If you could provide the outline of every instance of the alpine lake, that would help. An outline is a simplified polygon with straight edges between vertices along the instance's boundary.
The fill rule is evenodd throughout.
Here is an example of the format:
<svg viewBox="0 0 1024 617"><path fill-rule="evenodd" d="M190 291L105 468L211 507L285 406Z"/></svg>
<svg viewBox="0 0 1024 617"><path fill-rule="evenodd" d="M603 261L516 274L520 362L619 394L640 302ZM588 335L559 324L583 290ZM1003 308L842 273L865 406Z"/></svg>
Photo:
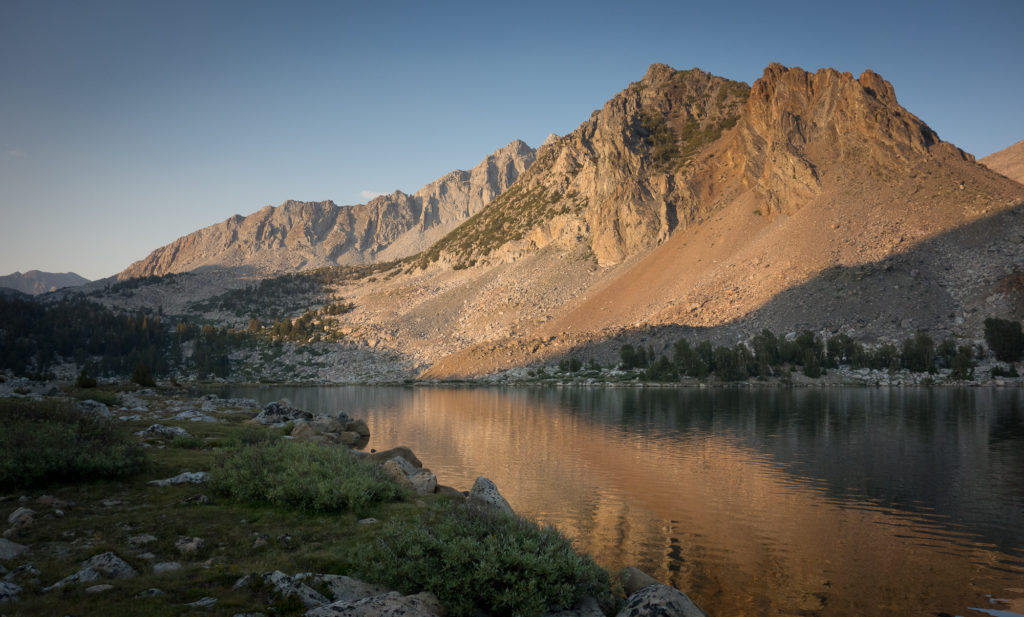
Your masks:
<svg viewBox="0 0 1024 617"><path fill-rule="evenodd" d="M262 404L283 398L304 409L324 413L341 410L366 421L372 434L366 450L408 445L442 483L467 491L478 475L492 479L518 514L558 528L602 565L614 571L631 564L684 591L713 617L787 615L851 616L855 615L1010 616L1024 614L1024 388L648 388L524 387L488 388L323 386L319 387L234 386L219 392L225 396L256 398Z"/></svg>

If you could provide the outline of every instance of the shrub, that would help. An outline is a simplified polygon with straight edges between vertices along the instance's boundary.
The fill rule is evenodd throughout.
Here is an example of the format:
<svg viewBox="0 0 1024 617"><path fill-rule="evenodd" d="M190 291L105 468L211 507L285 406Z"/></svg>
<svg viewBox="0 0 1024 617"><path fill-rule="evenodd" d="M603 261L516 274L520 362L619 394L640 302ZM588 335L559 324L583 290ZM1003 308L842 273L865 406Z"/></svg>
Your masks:
<svg viewBox="0 0 1024 617"><path fill-rule="evenodd" d="M993 352L997 360L1004 362L1016 362L1024 351L1024 336L1020 322L1006 320L995 318L987 318L984 323L984 337L989 347Z"/></svg>
<svg viewBox="0 0 1024 617"><path fill-rule="evenodd" d="M93 388L97 386L97 380L89 375L84 365L79 375L76 379L76 386L83 389Z"/></svg>
<svg viewBox="0 0 1024 617"><path fill-rule="evenodd" d="M373 504L399 499L406 494L400 486L385 476L378 466L358 461L346 448L333 448L313 443L282 441L234 449L220 458L210 473L211 490L239 501L262 503L314 512L362 511Z"/></svg>
<svg viewBox="0 0 1024 617"><path fill-rule="evenodd" d="M1020 376L1018 372L1012 363L1008 367L996 366L992 368L990 373L992 378L1007 377L1015 378Z"/></svg>
<svg viewBox="0 0 1024 617"><path fill-rule="evenodd" d="M458 617L482 611L492 615L533 617L570 607L587 594L606 600L611 597L611 581L608 573L587 557L577 553L569 540L552 527L541 527L530 521L515 516L453 505L446 502L435 507L424 520L398 521L386 525L376 541L360 548L353 560L365 578L386 584L406 593L430 590L447 607L452 617Z"/></svg>
<svg viewBox="0 0 1024 617"><path fill-rule="evenodd" d="M131 381L143 387L152 387L156 385L151 374L150 369L140 361L138 361L133 370L131 377Z"/></svg>
<svg viewBox="0 0 1024 617"><path fill-rule="evenodd" d="M146 458L141 445L132 440L123 426L96 414L81 411L76 405L66 402L0 400L0 488L28 488L49 483L124 477L137 473L145 466Z"/></svg>

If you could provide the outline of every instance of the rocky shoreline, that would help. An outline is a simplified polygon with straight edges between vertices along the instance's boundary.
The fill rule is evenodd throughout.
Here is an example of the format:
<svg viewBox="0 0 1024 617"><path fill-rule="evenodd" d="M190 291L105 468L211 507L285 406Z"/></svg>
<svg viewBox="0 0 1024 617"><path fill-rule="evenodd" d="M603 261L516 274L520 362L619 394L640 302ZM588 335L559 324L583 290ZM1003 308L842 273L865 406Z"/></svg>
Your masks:
<svg viewBox="0 0 1024 617"><path fill-rule="evenodd" d="M425 499L443 498L503 516L517 516L492 481L480 476L468 492L442 485L409 448L400 445L384 451L362 451L370 436L366 423L345 413L315 414L280 401L261 407L252 399L224 399L210 393L200 397L151 389L120 392L102 402L65 386L35 384L31 392L6 397L74 401L83 414L94 414L134 428L133 437L150 450L174 458L177 473L136 482L136 493L125 489L124 482L105 486L54 487L44 494L31 490L0 496L7 526L0 541L0 601L4 614L19 615L22 606L31 607L41 602L77 602L76 598L102 598L136 603L155 598L175 606L179 613L197 610L237 617L299 613L307 617L391 615L446 617L447 609L430 591L408 594L346 576L325 572L288 570L286 565L238 573L229 589L195 598L197 592L181 593L185 586L218 570L232 571L239 567L218 556L232 548L207 535L179 533L153 525L152 519L214 504L216 498L206 491L210 473L200 465L181 470L189 444L204 443L198 435L233 424L289 432L283 439L312 442L334 448L348 448L356 456L373 462L415 497L415 507L427 507ZM684 594L630 567L619 577L625 603L618 609L588 596L572 607L549 615L586 617L662 615L701 616L705 614ZM272 542L289 550L298 550L288 533L274 539L254 531L250 552L265 550ZM146 502L159 502L173 494L185 498L152 508L147 520L132 513ZM73 525L76 516L92 516L117 530L90 527L85 530ZM355 521L356 529L372 538L382 522L370 517ZM267 611L228 610L232 604L266 603ZM75 562L72 555L90 555ZM160 579L174 582L160 586Z"/></svg>

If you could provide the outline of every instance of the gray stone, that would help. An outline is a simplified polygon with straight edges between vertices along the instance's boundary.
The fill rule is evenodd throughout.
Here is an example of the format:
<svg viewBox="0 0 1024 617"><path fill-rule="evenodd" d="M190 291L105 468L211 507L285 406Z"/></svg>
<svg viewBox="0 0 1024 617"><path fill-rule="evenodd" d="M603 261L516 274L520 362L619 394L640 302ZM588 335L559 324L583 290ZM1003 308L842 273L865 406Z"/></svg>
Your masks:
<svg viewBox="0 0 1024 617"><path fill-rule="evenodd" d="M7 520L8 524L15 525L15 526L29 524L34 520L35 511L25 507L19 507L9 514Z"/></svg>
<svg viewBox="0 0 1024 617"><path fill-rule="evenodd" d="M314 586L327 585L335 602L351 602L387 593L393 590L381 585L366 583L351 577L340 575L308 573L301 573L294 576L295 580Z"/></svg>
<svg viewBox="0 0 1024 617"><path fill-rule="evenodd" d="M280 571L275 571L261 575L252 574L238 580L232 589L239 589L249 585L254 578L261 579L264 584L271 585L276 593L286 598L295 597L299 599L307 609L327 604L330 600L300 581L298 577L293 578Z"/></svg>
<svg viewBox="0 0 1024 617"><path fill-rule="evenodd" d="M707 617L707 614L680 591L663 584L656 584L645 587L629 596L624 607L619 612L617 617Z"/></svg>
<svg viewBox="0 0 1024 617"><path fill-rule="evenodd" d="M167 426L158 423L152 425L145 429L134 433L137 436L145 438L155 438L172 439L178 436L187 437L191 437L191 434L183 428Z"/></svg>
<svg viewBox="0 0 1024 617"><path fill-rule="evenodd" d="M383 471L400 485L407 488L412 489L414 488L412 483L400 464L396 460L402 457L396 457L396 459L392 459L385 462L382 466Z"/></svg>
<svg viewBox="0 0 1024 617"><path fill-rule="evenodd" d="M0 560L9 560L14 558L26 551L28 547L24 545L5 539L0 538Z"/></svg>
<svg viewBox="0 0 1024 617"><path fill-rule="evenodd" d="M415 595L403 596L398 592L390 592L385 594L378 595L351 602L341 601L307 611L304 617L438 617L445 614L445 610L435 596L429 592L425 592Z"/></svg>
<svg viewBox="0 0 1024 617"><path fill-rule="evenodd" d="M145 545L157 541L158 538L156 536L149 534L141 534L139 535L131 536L128 538L128 542L133 545L138 546Z"/></svg>
<svg viewBox="0 0 1024 617"><path fill-rule="evenodd" d="M218 419L207 415L199 411L194 410L184 411L177 414L171 419L194 422L199 422L216 423L222 421Z"/></svg>
<svg viewBox="0 0 1024 617"><path fill-rule="evenodd" d="M345 431L354 432L364 437L370 436L370 431L365 421L361 419L355 419L348 422L344 429Z"/></svg>
<svg viewBox="0 0 1024 617"><path fill-rule="evenodd" d="M288 423L300 420L308 421L313 419L313 414L304 410L292 407L290 403L285 399L267 404L254 420L261 424L275 426L283 426Z"/></svg>
<svg viewBox="0 0 1024 617"><path fill-rule="evenodd" d="M152 565L153 574L164 574L178 571L182 569L182 564L178 562L163 562Z"/></svg>
<svg viewBox="0 0 1024 617"><path fill-rule="evenodd" d="M182 555L193 555L199 552L204 545L204 540L199 537L179 537L175 544L175 546Z"/></svg>
<svg viewBox="0 0 1024 617"><path fill-rule="evenodd" d="M402 456L396 456L389 460L395 463L406 476L411 476L417 472L418 468L410 463Z"/></svg>
<svg viewBox="0 0 1024 617"><path fill-rule="evenodd" d="M358 520L358 524L365 525L375 524L379 522L378 519L371 517L370 517Z"/></svg>
<svg viewBox="0 0 1024 617"><path fill-rule="evenodd" d="M434 493L437 487L437 478L429 469L422 469L407 477L408 478L417 494L422 495L430 494Z"/></svg>
<svg viewBox="0 0 1024 617"><path fill-rule="evenodd" d="M110 584L100 584L85 588L85 593L96 594L101 593L115 588Z"/></svg>
<svg viewBox="0 0 1024 617"><path fill-rule="evenodd" d="M83 412L95 414L102 417L107 418L111 417L111 412L106 404L91 399L89 400L83 400L78 402L78 406Z"/></svg>
<svg viewBox="0 0 1024 617"><path fill-rule="evenodd" d="M22 587L16 584L9 582L4 582L0 581L0 604L15 602L19 599L19 595L22 591Z"/></svg>
<svg viewBox="0 0 1024 617"><path fill-rule="evenodd" d="M661 583L637 568L630 566L623 570L623 590L627 597L648 586L660 584Z"/></svg>
<svg viewBox="0 0 1024 617"><path fill-rule="evenodd" d="M217 599L212 597L207 596L200 599L194 602L188 603L183 606L204 608L208 608L213 606L217 603Z"/></svg>
<svg viewBox="0 0 1024 617"><path fill-rule="evenodd" d="M475 505L492 508L502 512L513 513L512 508L499 492L495 484L486 477L481 476L476 479L468 497L468 502Z"/></svg>
<svg viewBox="0 0 1024 617"><path fill-rule="evenodd" d="M139 574L129 564L112 552L106 552L92 557L84 562L82 566L86 568L92 568L98 571L106 578L119 579L133 578Z"/></svg>
<svg viewBox="0 0 1024 617"><path fill-rule="evenodd" d="M94 568L89 567L85 567L50 586L43 589L44 592L65 587L71 585L80 583L96 581L102 579L102 574Z"/></svg>
<svg viewBox="0 0 1024 617"><path fill-rule="evenodd" d="M158 596L165 595L165 592L158 588L149 588L133 596L136 598L149 598Z"/></svg>
<svg viewBox="0 0 1024 617"><path fill-rule="evenodd" d="M163 487L172 485L205 483L208 479L208 472L184 472L171 478L151 481L147 484L154 486Z"/></svg>

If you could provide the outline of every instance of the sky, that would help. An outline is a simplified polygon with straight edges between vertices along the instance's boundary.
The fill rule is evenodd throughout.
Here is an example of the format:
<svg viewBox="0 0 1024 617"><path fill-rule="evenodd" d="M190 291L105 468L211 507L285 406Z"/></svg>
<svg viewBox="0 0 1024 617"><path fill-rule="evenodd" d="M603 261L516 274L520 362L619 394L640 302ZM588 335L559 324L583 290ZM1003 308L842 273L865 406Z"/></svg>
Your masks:
<svg viewBox="0 0 1024 617"><path fill-rule="evenodd" d="M1024 139L1024 3L1019 0L843 2L814 1L630 2L293 2L157 0L101 1L0 0L0 275L33 269L77 273L90 279L112 276L149 252L195 230L290 199L355 204L396 189L409 193L454 169L467 169L515 138L539 147L549 133L567 134L657 61L680 69L697 68L751 84L771 61L812 70L829 66L858 75L869 67L893 83L899 102L948 140L980 158Z"/></svg>

